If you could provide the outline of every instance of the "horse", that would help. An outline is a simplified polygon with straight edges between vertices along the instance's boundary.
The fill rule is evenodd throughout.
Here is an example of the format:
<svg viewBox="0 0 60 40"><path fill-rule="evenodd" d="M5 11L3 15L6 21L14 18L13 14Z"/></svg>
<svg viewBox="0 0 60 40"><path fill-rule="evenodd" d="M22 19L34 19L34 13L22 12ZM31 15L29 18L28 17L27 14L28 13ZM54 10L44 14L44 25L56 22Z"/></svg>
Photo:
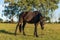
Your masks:
<svg viewBox="0 0 60 40"><path fill-rule="evenodd" d="M38 37L37 32L37 26L39 22L42 30L44 29L44 19L43 21L44 18L40 12L39 11L35 11L31 12L32 11L27 11L25 12L21 12L19 16L19 20L17 26L16 25L15 36L16 34L18 26L19 28L20 33L22 31L23 31L23 35L26 35L24 31L24 30L26 23L34 24L35 28L34 29L34 34L37 38Z"/></svg>

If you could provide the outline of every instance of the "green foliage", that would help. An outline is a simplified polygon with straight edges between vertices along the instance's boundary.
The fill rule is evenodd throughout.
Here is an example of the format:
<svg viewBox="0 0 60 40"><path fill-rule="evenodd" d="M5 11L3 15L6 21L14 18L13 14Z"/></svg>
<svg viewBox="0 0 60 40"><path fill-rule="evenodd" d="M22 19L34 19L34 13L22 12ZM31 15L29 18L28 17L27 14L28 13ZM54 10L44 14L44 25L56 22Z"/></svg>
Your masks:
<svg viewBox="0 0 60 40"><path fill-rule="evenodd" d="M51 17L46 17L46 22L47 20L50 24L51 23L50 18Z"/></svg>
<svg viewBox="0 0 60 40"><path fill-rule="evenodd" d="M32 7L36 8L37 10L44 10L44 13L46 10L47 12L50 10L52 11L59 7L57 5L59 1L59 0L18 0L17 5L19 5L21 7L21 10L23 10L24 11L25 10L26 11L26 10L28 11L32 9ZM14 1L12 2L12 0L10 0L11 3L14 3ZM9 0L6 0L6 1L9 1ZM41 9L41 8L43 8ZM39 9L40 8L40 9Z"/></svg>
<svg viewBox="0 0 60 40"><path fill-rule="evenodd" d="M4 20L0 18L0 22L2 22Z"/></svg>
<svg viewBox="0 0 60 40"><path fill-rule="evenodd" d="M47 12L48 14L49 10L53 11L58 8L57 4L59 3L59 0L21 0L17 2L17 6L18 4L21 8L21 10L26 11L30 11L34 8L36 8L36 9L41 11L45 16Z"/></svg>
<svg viewBox="0 0 60 40"><path fill-rule="evenodd" d="M59 0L19 0L17 1L19 2L15 3L16 0L15 1L13 0L8 1L10 0L6 0L7 2L11 2L11 4L14 4L10 6L16 5L15 4L20 7L20 11L30 11L34 9L35 8L40 11L41 11L41 12L45 17L49 12L50 9L51 11L52 12L59 7L57 5L59 2ZM15 8L13 11L12 9L13 13L11 13L13 17L14 13L15 15L14 10L16 10L16 6L14 6ZM9 12L8 10L7 12ZM7 14L6 13L6 15L7 15Z"/></svg>
<svg viewBox="0 0 60 40"><path fill-rule="evenodd" d="M58 19L59 21L60 24L60 18Z"/></svg>

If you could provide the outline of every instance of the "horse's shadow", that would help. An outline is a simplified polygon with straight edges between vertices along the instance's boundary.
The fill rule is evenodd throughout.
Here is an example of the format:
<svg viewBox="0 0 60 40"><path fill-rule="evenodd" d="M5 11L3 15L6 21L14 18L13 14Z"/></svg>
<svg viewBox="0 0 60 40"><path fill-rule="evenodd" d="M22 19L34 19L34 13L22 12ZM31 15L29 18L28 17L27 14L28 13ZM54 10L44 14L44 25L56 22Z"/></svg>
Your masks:
<svg viewBox="0 0 60 40"><path fill-rule="evenodd" d="M10 35L14 35L16 33L9 32L5 30L0 30L0 33L9 34Z"/></svg>

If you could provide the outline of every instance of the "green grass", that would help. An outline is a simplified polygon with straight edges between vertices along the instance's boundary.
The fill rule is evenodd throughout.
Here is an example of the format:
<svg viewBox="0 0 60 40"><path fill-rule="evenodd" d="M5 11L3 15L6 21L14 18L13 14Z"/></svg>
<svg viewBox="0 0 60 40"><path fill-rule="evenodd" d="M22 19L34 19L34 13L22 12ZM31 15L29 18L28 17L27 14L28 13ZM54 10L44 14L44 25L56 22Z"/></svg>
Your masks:
<svg viewBox="0 0 60 40"><path fill-rule="evenodd" d="M44 35L42 35L42 31L39 25L38 26L38 33L39 37L37 38L33 35L34 31L34 25L32 24L27 24L25 28L25 30L26 36L23 36L22 33L21 34L18 30L17 33L16 37L14 34L16 26L16 24L3 23L0 23L0 40L60 40L60 24L47 24L44 26L45 28L43 32Z"/></svg>

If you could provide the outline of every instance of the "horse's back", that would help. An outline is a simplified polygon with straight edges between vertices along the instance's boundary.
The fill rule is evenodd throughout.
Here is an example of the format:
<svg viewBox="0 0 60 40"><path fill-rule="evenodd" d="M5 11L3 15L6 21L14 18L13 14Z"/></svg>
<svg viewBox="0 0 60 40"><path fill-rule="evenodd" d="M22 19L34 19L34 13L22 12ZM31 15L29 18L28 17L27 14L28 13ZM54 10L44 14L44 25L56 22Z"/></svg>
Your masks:
<svg viewBox="0 0 60 40"><path fill-rule="evenodd" d="M27 21L29 21L34 18L32 17L35 17L35 13L31 12L28 12L26 16L23 18Z"/></svg>
<svg viewBox="0 0 60 40"><path fill-rule="evenodd" d="M27 11L29 12L24 12L20 13L23 15L21 17L24 19L22 20L30 23L38 22L40 19L40 15L38 11L33 11L35 12Z"/></svg>
<svg viewBox="0 0 60 40"><path fill-rule="evenodd" d="M29 21L32 19L34 18L32 17L34 17L38 14L30 11L27 12L21 12L20 17L22 17L24 20Z"/></svg>

